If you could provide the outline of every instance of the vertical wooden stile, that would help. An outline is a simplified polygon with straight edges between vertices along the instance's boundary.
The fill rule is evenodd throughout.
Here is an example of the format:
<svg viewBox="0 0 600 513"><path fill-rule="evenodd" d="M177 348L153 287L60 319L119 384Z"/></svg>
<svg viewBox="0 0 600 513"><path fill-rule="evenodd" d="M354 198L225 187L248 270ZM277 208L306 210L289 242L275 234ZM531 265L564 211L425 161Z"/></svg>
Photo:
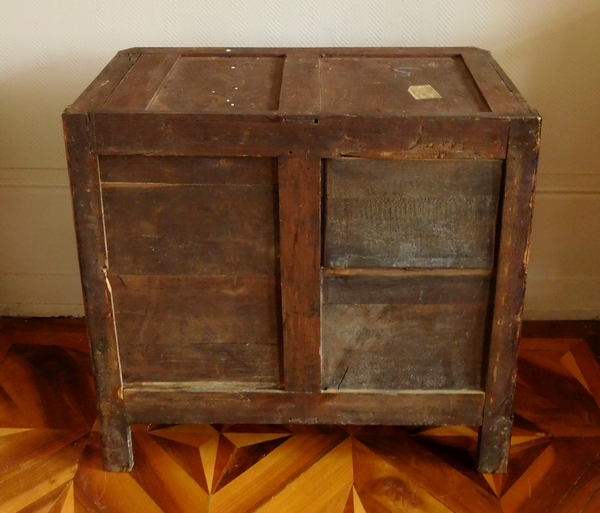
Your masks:
<svg viewBox="0 0 600 513"><path fill-rule="evenodd" d="M516 381L517 361L526 277L529 255L529 246L536 172L538 157L541 121L538 116L513 119L510 125L502 219L492 330L485 388L486 394L483 421L480 431L478 453L478 470L485 473L503 473L507 470L513 414L514 392Z"/></svg>
<svg viewBox="0 0 600 513"><path fill-rule="evenodd" d="M320 332L321 219L321 160L317 158L306 158L286 157L279 160L279 195L281 274L283 332L284 388L289 391L316 392L321 388Z"/></svg>

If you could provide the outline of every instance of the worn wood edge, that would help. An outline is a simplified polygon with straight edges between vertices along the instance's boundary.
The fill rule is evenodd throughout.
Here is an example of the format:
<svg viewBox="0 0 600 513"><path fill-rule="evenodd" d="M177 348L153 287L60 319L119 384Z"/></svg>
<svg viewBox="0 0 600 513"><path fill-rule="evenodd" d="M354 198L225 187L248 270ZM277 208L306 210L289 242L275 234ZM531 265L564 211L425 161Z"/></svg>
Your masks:
<svg viewBox="0 0 600 513"><path fill-rule="evenodd" d="M473 52L465 52L461 56L472 78L482 97L487 104L491 112L500 115L517 115L530 112L529 107L522 96L516 96L513 91L504 81L504 77L498 72L498 68L493 65L493 60L490 52L484 51L477 51ZM500 88L494 89L494 85L502 84ZM502 104L507 101L507 105Z"/></svg>
<svg viewBox="0 0 600 513"><path fill-rule="evenodd" d="M127 54L136 53L177 53L203 56L209 54L216 54L213 56L244 55L254 56L258 54L283 56L290 54L302 56L311 56L326 53L343 56L376 56L380 54L398 56L417 56L422 55L428 57L432 55L448 56L453 55L459 55L464 52L485 51L475 47L259 47L249 48L232 46L231 47L132 47L118 52Z"/></svg>
<svg viewBox="0 0 600 513"><path fill-rule="evenodd" d="M479 391L407 391L386 393L363 391L359 393L350 392L303 393L280 391L270 391L207 392L200 389L174 391L149 386L141 388L125 388L124 394L128 420L132 423L242 423L367 424L398 425L481 425L484 392Z"/></svg>
<svg viewBox="0 0 600 513"><path fill-rule="evenodd" d="M489 277L493 275L494 269L484 269L480 268L472 269L457 269L451 268L437 269L393 268L323 268L322 273L323 277L348 277L355 276L378 277L399 277L397 278L427 276L438 277L451 277L455 276L462 277L478 276L483 277Z"/></svg>
<svg viewBox="0 0 600 513"><path fill-rule="evenodd" d="M486 372L485 387L486 394L483 420L479 435L477 454L478 470L485 473L503 473L507 472L514 408L514 393L516 385L517 363L529 253L536 175L539 152L541 117L533 115L512 120L506 167L506 174L497 276L489 355Z"/></svg>
<svg viewBox="0 0 600 513"><path fill-rule="evenodd" d="M65 114L74 114L99 109L103 105L136 62L139 57L138 53L125 53L119 52L104 68L77 99L69 106L65 110Z"/></svg>
<svg viewBox="0 0 600 513"><path fill-rule="evenodd" d="M112 292L107 276L107 264L105 234L103 223L97 159L92 152L92 130L88 115L64 113L63 118L64 135L73 202L73 211L75 222L88 337L90 342L102 441L102 456L104 469L112 471L130 471L133 465L133 459L130 430L125 415L122 376L119 357Z"/></svg>

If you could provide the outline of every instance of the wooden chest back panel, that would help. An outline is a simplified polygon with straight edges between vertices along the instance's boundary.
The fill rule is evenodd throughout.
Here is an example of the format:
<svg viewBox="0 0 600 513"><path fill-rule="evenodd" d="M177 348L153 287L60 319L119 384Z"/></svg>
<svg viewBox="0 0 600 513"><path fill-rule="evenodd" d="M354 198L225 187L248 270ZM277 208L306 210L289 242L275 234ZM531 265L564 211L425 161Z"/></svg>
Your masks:
<svg viewBox="0 0 600 513"><path fill-rule="evenodd" d="M420 160L388 161L365 159L329 159L326 166L326 193L325 264L330 267L370 267L491 268L493 264L497 215L503 163L499 161L452 160L436 161Z"/></svg>
<svg viewBox="0 0 600 513"><path fill-rule="evenodd" d="M372 276L367 275L325 276L323 284L322 331L322 383L325 388L357 390L367 389L386 390L419 389L466 389L477 390L481 388L483 356L487 343L488 333L491 275L484 272L469 274L465 272L417 271L394 275Z"/></svg>

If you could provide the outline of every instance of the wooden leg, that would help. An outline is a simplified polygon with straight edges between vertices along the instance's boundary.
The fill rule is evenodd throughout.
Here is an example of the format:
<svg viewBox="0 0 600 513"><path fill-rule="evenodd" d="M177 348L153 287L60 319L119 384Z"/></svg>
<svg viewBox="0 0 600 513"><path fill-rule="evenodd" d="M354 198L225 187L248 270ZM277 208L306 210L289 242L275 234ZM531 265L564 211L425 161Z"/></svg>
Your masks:
<svg viewBox="0 0 600 513"><path fill-rule="evenodd" d="M132 468L134 463L132 450L131 433L129 425L122 418L108 417L103 417L100 422L102 459L104 470L114 472L129 472Z"/></svg>
<svg viewBox="0 0 600 513"><path fill-rule="evenodd" d="M90 122L86 115L77 113L66 113L63 118L70 177L72 186L74 214L76 221L80 266L88 336L90 343L102 437L102 453L104 469L112 471L130 471L133 464L130 429L126 419L123 397L123 385L114 317L112 290L108 277L106 246L101 204L100 181L97 158L92 151L92 137L90 133Z"/></svg>
<svg viewBox="0 0 600 513"><path fill-rule="evenodd" d="M497 262L497 274L494 301L494 308L485 386L484 412L480 431L478 451L478 468L481 473L502 473L507 471L511 435L519 340L529 252L529 241L532 215L533 197L538 156L540 129L540 120L536 115L512 120L510 126L504 190Z"/></svg>

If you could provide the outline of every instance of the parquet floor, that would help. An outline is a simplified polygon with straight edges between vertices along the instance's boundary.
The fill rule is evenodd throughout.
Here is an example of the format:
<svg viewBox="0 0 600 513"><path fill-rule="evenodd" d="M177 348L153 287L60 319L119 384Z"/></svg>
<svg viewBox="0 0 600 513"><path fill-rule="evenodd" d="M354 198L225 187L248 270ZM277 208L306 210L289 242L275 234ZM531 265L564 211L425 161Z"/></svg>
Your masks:
<svg viewBox="0 0 600 513"><path fill-rule="evenodd" d="M538 513L600 513L600 368L587 340L570 334L562 338L523 338L516 401L516 415L509 472L504 476L478 475L473 460L477 432L470 427L426 428L331 427L214 425L186 426L135 426L133 431L135 466L131 474L103 473L99 457L99 438L95 424L94 390L83 323L79 320L6 320L0 326L0 512L151 512L370 513L390 512L473 513L501 512ZM560 330L545 324L549 337L561 336Z"/></svg>

